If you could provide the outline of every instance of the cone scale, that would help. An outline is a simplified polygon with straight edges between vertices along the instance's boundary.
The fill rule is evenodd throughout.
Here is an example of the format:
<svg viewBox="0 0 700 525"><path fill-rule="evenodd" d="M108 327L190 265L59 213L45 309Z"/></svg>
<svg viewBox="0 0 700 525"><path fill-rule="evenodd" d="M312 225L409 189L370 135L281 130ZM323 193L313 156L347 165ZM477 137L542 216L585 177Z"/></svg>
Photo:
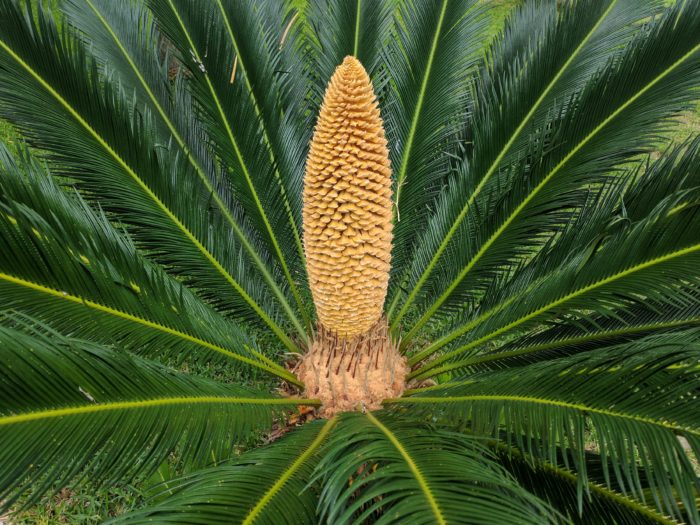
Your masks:
<svg viewBox="0 0 700 525"><path fill-rule="evenodd" d="M310 286L318 317L318 327L309 352L301 362L297 373L307 388L307 393L324 401L322 412L328 415L344 410L377 409L384 398L399 396L403 388L406 365L390 336L382 315L391 266L392 214L391 170L386 138L375 93L364 67L353 57L346 57L333 75L326 90L308 155L304 180L303 207L304 242Z"/></svg>

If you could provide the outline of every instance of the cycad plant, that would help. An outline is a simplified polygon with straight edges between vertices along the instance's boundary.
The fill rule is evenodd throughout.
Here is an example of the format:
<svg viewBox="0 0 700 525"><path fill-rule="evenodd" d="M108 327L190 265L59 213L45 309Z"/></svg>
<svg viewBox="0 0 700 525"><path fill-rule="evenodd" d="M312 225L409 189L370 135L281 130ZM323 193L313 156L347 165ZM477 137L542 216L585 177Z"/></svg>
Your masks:
<svg viewBox="0 0 700 525"><path fill-rule="evenodd" d="M127 523L593 523L698 523L700 433L700 138L668 142L677 118L700 99L700 0L527 0L509 16L502 31L489 42L489 2L472 0L59 0L59 13L34 0L0 0L0 113L21 140L0 153L0 505L17 510L68 484L146 483L155 471L176 473L151 488L143 507L115 519Z"/></svg>

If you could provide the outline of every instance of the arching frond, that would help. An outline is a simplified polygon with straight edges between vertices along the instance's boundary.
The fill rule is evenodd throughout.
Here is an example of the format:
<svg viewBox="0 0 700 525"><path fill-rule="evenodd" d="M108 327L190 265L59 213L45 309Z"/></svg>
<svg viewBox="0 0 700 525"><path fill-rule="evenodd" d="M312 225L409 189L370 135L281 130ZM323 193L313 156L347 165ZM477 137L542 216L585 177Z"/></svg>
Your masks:
<svg viewBox="0 0 700 525"><path fill-rule="evenodd" d="M410 0L400 3L395 18L395 34L386 49L385 66L389 88L382 108L389 142L393 145L391 157L395 182L394 192L395 210L394 249L392 257L392 274L398 286L408 263L416 233L423 229L428 212L428 205L445 182L449 168L448 152L454 152L458 133L464 124L469 99L469 76L476 66L485 36L486 18L482 7L477 1L452 2L448 1L428 2Z"/></svg>
<svg viewBox="0 0 700 525"><path fill-rule="evenodd" d="M683 516L676 499L682 502L692 521L698 519L695 503L700 484L686 453L676 436L685 438L697 458L700 451L700 415L689 399L694 399L700 390L700 332L696 329L674 334L650 336L639 341L557 360L471 376L465 381L457 381L418 392L415 396L389 401L389 405L396 405L426 412L437 417L467 422L477 435L498 435L499 429L505 427L510 441L529 453L556 464L557 446L568 450L571 457L564 457L567 467L572 460L582 483L586 482L585 442L587 429L592 429L601 455L606 483L614 479L623 493L653 505L666 514ZM652 495L645 494L640 485L639 466L645 469Z"/></svg>
<svg viewBox="0 0 700 525"><path fill-rule="evenodd" d="M301 239L301 189L302 185L301 166L306 148L306 135L298 124L290 116L284 105L289 99L289 87L283 69L281 53L286 25L284 18L285 12L275 4L254 2L234 4L220 0L214 0L214 12L221 15L228 41L233 48L236 73L240 73L255 111L270 161L274 168L287 222L284 227L279 226L281 250L288 254L289 266L282 261L282 266L300 310L307 324L309 320L301 293L307 291L303 249ZM263 195L271 193L271 188L260 183ZM280 248L275 246L275 253L282 258ZM290 231L294 239L286 237Z"/></svg>
<svg viewBox="0 0 700 525"><path fill-rule="evenodd" d="M428 286L424 301L417 302L423 309L415 326L406 336L407 341L437 313L456 308L476 309L481 298L490 293L495 276L506 275L525 261L544 244L566 226L567 218L580 207L588 189L616 176L616 169L657 143L659 133L668 127L669 118L688 107L696 98L700 44L697 38L700 20L695 9L688 10L681 3L638 33L621 53L608 60L589 80L577 91L546 105L546 121L523 137L525 143L521 152L491 178L472 173L477 159L462 163L455 180L442 203L438 205L437 222L443 221L445 235L434 229L430 235L443 240L433 255L421 258L428 266L414 273L416 286L402 309L403 314L424 285ZM581 30L580 20L592 13L589 9L569 22ZM472 192L461 184L474 179L478 181ZM461 244L447 251L448 243L459 239ZM444 218L457 211L457 217L444 222ZM462 207L464 194L472 195ZM576 10L564 10L573 16ZM500 165L491 163L493 171Z"/></svg>
<svg viewBox="0 0 700 525"><path fill-rule="evenodd" d="M78 181L85 193L92 198L98 196L102 206L119 214L119 219L132 226L137 239L153 256L190 280L202 294L223 309L234 309L237 315L265 323L291 351L297 348L276 320L276 308L267 290L249 264L239 256L234 237L215 216L207 213L209 196L180 155L169 155L169 150L153 140L150 115L133 114L114 86L100 79L95 63L86 56L84 47L68 33L59 34L52 19L39 7L35 16L23 16L15 2L0 3L0 66L3 71L3 82L0 86L0 114L18 126L30 143L47 151L62 173Z"/></svg>
<svg viewBox="0 0 700 525"><path fill-rule="evenodd" d="M139 2L123 4L100 0L69 0L60 4L71 24L75 26L93 49L108 77L117 79L127 92L135 91L137 103L149 108L154 118L154 125L160 128L164 143L171 139L178 147L210 196L215 212L221 215L223 222L230 228L244 251L291 318L295 318L284 292L267 266L270 262L257 245L258 241L244 220L231 209L229 190L214 181L219 176L201 123L196 118L193 99L185 87L186 83L181 76L176 74L175 82L171 82L173 58L170 53L162 53L163 39L147 9Z"/></svg>
<svg viewBox="0 0 700 525"><path fill-rule="evenodd" d="M216 523L227 524L234 522L248 525L253 523L274 525L283 524L315 524L317 496L315 487L308 486L314 467L317 463L319 449L335 424L334 420L308 424L266 447L248 452L231 462L209 469L196 472L188 476L167 482L167 497L142 510L123 516L110 523L123 523L184 522L203 525Z"/></svg>
<svg viewBox="0 0 700 525"><path fill-rule="evenodd" d="M299 383L292 375L255 349L255 344L240 327L228 322L177 281L145 260L126 236L119 234L103 215L95 213L77 196L63 191L37 163L25 155L24 161L19 163L0 150L0 238L5 248L0 253L0 296L4 308L12 308L50 322L55 328L104 343L118 342L123 347L147 355L204 362L227 360L282 377L294 383Z"/></svg>
<svg viewBox="0 0 700 525"><path fill-rule="evenodd" d="M178 58L188 69L188 85L196 102L196 108L208 132L211 145L227 168L226 179L250 220L276 259L299 306L305 308L296 281L304 277L299 215L301 176L293 162L298 161L302 145L292 136L281 131L281 109L277 104L281 96L276 76L279 65L279 39L283 30L281 10L273 10L269 4L257 5L248 1L233 5L215 0L196 3L178 0L150 0L149 5L161 29L178 52Z"/></svg>
<svg viewBox="0 0 700 525"><path fill-rule="evenodd" d="M15 327L0 326L0 368L3 380L0 384L0 434L3 446L0 450L0 496L4 510L22 493L30 493L30 502L47 492L87 475L94 483L130 479L151 473L174 450L182 463L203 464L223 454L231 455L234 442L267 427L276 413L307 401L272 397L267 394L183 375L150 362L98 345L66 337L42 327L31 327L18 321Z"/></svg>
<svg viewBox="0 0 700 525"><path fill-rule="evenodd" d="M385 413L343 414L324 451L324 456L317 469L317 474L323 481L320 503L321 519L329 523L402 523L409 522L419 524L472 523L476 524L499 523L556 523L556 515L547 506L521 489L494 460L481 441L460 434L427 427L413 421L399 419Z"/></svg>

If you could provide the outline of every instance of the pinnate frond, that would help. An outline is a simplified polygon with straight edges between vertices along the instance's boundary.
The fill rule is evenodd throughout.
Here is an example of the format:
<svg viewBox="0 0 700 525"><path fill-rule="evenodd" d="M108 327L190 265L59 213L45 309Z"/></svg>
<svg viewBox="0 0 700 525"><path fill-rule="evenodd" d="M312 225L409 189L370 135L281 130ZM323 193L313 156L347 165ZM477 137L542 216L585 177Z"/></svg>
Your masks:
<svg viewBox="0 0 700 525"><path fill-rule="evenodd" d="M556 514L545 504L521 489L497 463L481 441L464 435L428 427L414 421L395 417L387 413L344 413L324 450L324 455L316 471L323 484L320 500L321 519L331 523L394 523L409 522L419 524L471 523L476 524L517 522L522 523L556 523Z"/></svg>
<svg viewBox="0 0 700 525"><path fill-rule="evenodd" d="M0 452L0 496L5 510L20 495L29 494L29 503L47 492L88 475L95 485L135 479L150 474L174 451L182 465L205 464L213 458L231 455L236 442L269 426L276 413L293 408L300 401L184 375L151 362L86 341L65 337L45 327L32 325L14 317L14 328L4 322L0 330L0 365L3 381L0 385L0 434L3 446Z"/></svg>
<svg viewBox="0 0 700 525"><path fill-rule="evenodd" d="M5 150L0 156L0 238L6 248L0 252L0 294L4 308L11 308L50 322L55 328L103 343L119 342L121 346L148 356L177 361L219 362L227 361L243 366L242 370L258 369L296 381L288 372L258 351L254 342L242 328L226 320L175 279L143 258L129 238L115 229L104 215L94 212L76 195L64 191L39 164L24 152L22 160L14 160Z"/></svg>
<svg viewBox="0 0 700 525"><path fill-rule="evenodd" d="M696 458L700 452L700 416L691 400L697 397L700 387L700 331L691 329L683 332L650 336L638 341L556 360L471 376L419 391L414 396L388 401L389 406L408 407L452 421L464 421L476 435L498 435L502 428L507 432L506 440L528 453L557 465L557 447L568 451L563 459L565 466L576 469L581 484L587 483L585 452L588 429L594 432L591 437L599 447L605 480L608 486L614 481L623 493L656 507L663 513L681 518L688 511L691 522L698 519L695 502L700 486L688 456L677 436L684 437ZM640 469L644 469L651 494L644 492L640 479Z"/></svg>

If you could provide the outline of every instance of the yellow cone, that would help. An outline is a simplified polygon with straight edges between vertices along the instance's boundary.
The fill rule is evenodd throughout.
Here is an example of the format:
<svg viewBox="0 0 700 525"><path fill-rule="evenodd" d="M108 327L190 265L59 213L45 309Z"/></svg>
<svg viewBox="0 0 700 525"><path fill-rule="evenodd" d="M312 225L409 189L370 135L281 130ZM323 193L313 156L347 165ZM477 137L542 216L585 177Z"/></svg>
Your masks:
<svg viewBox="0 0 700 525"><path fill-rule="evenodd" d="M343 338L350 339L369 331L381 317L389 279L392 236L391 169L383 125L371 82L361 63L353 57L346 57L332 77L326 91L311 144L305 172L303 221L305 250L311 290L321 325Z"/></svg>

